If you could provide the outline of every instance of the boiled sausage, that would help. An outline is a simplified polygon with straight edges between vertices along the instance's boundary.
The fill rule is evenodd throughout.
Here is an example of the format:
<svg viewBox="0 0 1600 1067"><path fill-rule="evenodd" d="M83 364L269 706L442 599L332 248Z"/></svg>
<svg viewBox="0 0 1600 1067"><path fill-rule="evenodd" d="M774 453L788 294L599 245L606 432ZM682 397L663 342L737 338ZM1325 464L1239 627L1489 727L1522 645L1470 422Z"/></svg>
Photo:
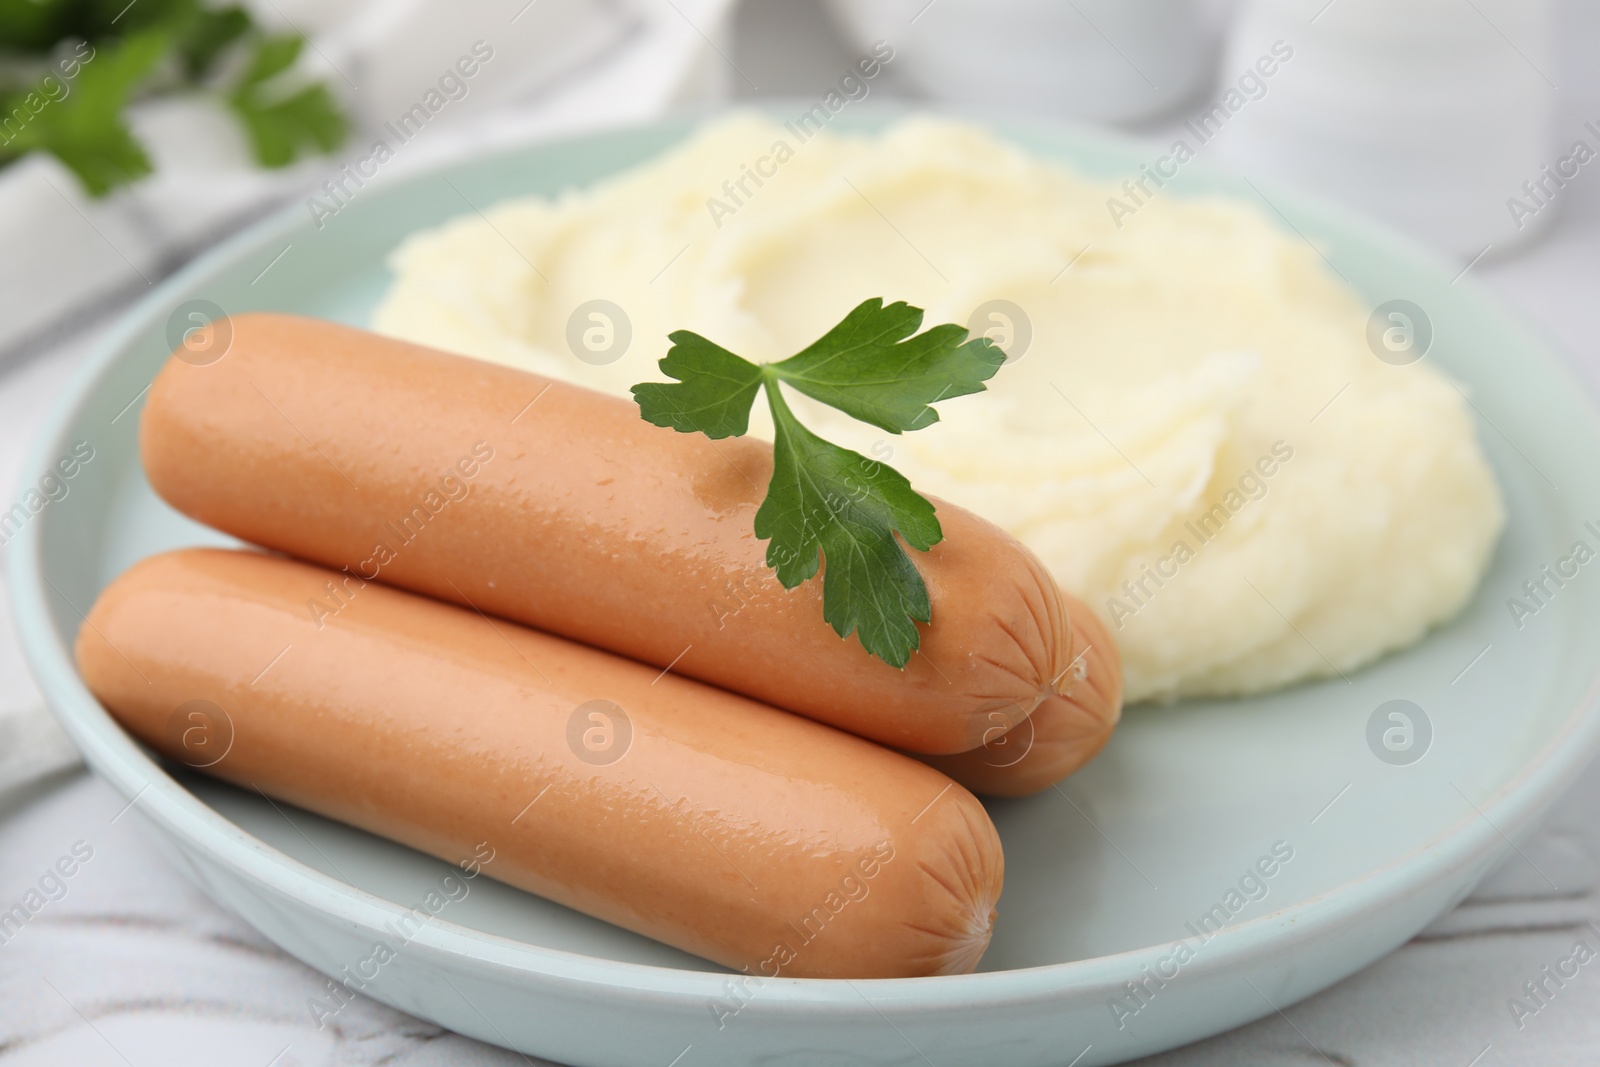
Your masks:
<svg viewBox="0 0 1600 1067"><path fill-rule="evenodd" d="M344 585L377 579L508 618L727 688L910 752L966 752L1039 710L1051 712L1075 683L1070 613L1052 579L1033 555L1003 531L955 506L936 502L945 540L914 559L929 588L934 616L906 670L897 670L836 635L822 618L820 577L786 591L768 568L752 524L771 472L771 446L746 438L716 441L647 424L633 403L485 362L459 357L331 323L273 314L249 314L225 321L232 337L225 357L203 366L174 357L154 381L143 416L140 450L155 491L181 512L247 540L342 570ZM1056 766L1062 775L1089 757L1116 722L1116 704L1093 703L1082 690L1068 716L1088 720L1087 745ZM1089 672L1102 680L1115 668L1099 646ZM312 611L336 611L342 592L337 587Z"/></svg>
<svg viewBox="0 0 1600 1067"><path fill-rule="evenodd" d="M491 853L484 874L755 976L853 978L921 976L971 972L988 943L1004 866L995 830L974 796L937 771L852 735L640 663L376 583L358 587L338 612L315 618L305 608L334 578L332 571L249 552L191 548L142 561L105 589L78 635L77 660L90 689L131 733L172 759L454 862Z"/></svg>
<svg viewBox="0 0 1600 1067"><path fill-rule="evenodd" d="M1069 671L1070 684L1062 687L1063 699L1047 702L1022 723L1003 732L997 726L992 737L977 749L957 754L918 757L980 795L1019 797L1051 787L1095 756L1110 738L1111 728L1119 718L1122 701L1121 658L1105 624L1083 603L1065 597L1072 620L1073 657Z"/></svg>

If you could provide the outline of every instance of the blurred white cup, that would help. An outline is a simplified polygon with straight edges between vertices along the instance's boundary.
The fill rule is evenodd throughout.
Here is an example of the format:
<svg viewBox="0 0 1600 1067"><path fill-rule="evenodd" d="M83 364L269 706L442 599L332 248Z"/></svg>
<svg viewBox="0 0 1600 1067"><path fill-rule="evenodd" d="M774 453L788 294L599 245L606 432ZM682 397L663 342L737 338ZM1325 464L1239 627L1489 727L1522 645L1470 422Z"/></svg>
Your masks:
<svg viewBox="0 0 1600 1067"><path fill-rule="evenodd" d="M894 69L935 99L1117 122L1135 121L1168 111L1195 93L1213 69L1214 38L1195 0L932 0L826 0L832 16L855 47L864 50L880 39L895 48Z"/></svg>

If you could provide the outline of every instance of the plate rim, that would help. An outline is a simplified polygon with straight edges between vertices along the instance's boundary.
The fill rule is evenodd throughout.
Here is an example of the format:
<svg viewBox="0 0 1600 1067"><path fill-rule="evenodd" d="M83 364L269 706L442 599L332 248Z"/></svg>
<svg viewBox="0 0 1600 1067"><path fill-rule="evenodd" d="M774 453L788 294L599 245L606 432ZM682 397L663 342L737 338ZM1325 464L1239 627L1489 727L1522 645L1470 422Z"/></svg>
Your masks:
<svg viewBox="0 0 1600 1067"><path fill-rule="evenodd" d="M201 801L141 749L95 700L79 677L66 641L56 641L40 552L46 521L26 524L11 541L7 575L19 642L49 707L95 771L146 819L266 890L365 931L376 931L405 912L403 905L339 881L257 838ZM1223 972L1336 932L1451 874L1503 851L1510 838L1557 799L1600 750L1600 668L1598 663L1586 688L1549 741L1475 809L1401 856L1318 894L1225 928L1184 972ZM1068 962L963 975L868 980L763 977L763 984L784 994L763 996L763 1009L781 1014L824 1008L839 1014L876 1014L875 1000L922 1011L1020 1004L1096 987L1115 990L1126 975L1154 962L1176 942L1166 941ZM723 993L728 971L701 971L607 959L534 944L440 919L422 928L406 947L443 963L466 955L527 977L696 1006ZM193 285L258 248L305 226L298 200L289 202L195 257L122 312L59 394L33 440L20 475L23 481L49 466L86 401L124 357L129 343ZM564 151L581 144L674 130L676 144L700 121L737 110L773 114L786 100L737 107L717 105L677 109L658 118L575 133L529 136L405 169L378 187L393 190L532 151ZM865 107L892 117L932 115L972 119L1003 138L1020 129L1124 155L1152 139L1119 135L1071 123L976 108L885 101ZM1252 177L1248 179L1292 206L1310 208L1366 241L1397 251L1427 270L1449 274L1448 260L1388 227L1326 199ZM1471 279L1460 279L1471 294L1539 347L1539 355L1566 377L1600 428L1600 404L1595 387L1548 331ZM1203 160L1187 169L1224 184L1243 175ZM858 985L881 995L868 1002Z"/></svg>

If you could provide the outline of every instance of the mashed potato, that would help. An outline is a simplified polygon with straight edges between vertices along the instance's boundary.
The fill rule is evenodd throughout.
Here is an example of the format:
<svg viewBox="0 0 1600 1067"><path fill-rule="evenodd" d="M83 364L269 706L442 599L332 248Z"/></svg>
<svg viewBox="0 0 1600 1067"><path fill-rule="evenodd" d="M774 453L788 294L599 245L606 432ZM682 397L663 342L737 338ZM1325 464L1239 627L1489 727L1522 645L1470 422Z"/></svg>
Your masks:
<svg viewBox="0 0 1600 1067"><path fill-rule="evenodd" d="M1064 586L1103 613L1123 649L1129 700L1243 694L1354 669L1456 614L1479 581L1503 523L1503 505L1461 393L1426 361L1398 367L1377 360L1364 342L1368 309L1302 240L1247 203L1159 194L1116 225L1106 203L1117 192L1022 151L971 125L932 119L907 120L877 137L811 136L748 114L718 121L661 158L586 190L509 202L412 237L393 257L396 279L374 323L383 332L625 395L632 382L657 380L669 330L692 328L752 360L792 355L868 296L905 300L927 309L926 323L969 322L980 305L1004 299L1023 312L984 320L1014 355L985 393L944 403L940 424L895 438L794 397L793 404L820 434L898 467L920 490L966 506L1008 529L1035 550ZM626 312L632 341L616 361L596 366L569 348L569 317L591 300L609 300Z"/></svg>

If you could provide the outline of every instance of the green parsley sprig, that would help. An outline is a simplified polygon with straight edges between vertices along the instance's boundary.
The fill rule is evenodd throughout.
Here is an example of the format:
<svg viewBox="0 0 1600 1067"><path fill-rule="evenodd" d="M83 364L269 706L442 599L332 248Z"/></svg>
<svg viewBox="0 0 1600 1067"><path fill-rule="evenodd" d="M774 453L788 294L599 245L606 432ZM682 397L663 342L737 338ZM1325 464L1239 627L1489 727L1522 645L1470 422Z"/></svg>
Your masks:
<svg viewBox="0 0 1600 1067"><path fill-rule="evenodd" d="M670 334L673 346L658 364L674 383L640 383L631 387L644 419L654 424L718 439L745 434L757 391L765 390L775 429L773 474L754 522L755 535L769 542L765 561L790 590L812 577L825 557L823 617L843 639L855 632L866 651L901 669L921 643L915 622L932 622L927 587L899 541L925 552L943 538L934 507L898 471L817 437L801 424L782 396L779 382L856 418L896 434L925 427L939 420L935 402L981 391L1004 362L1005 353L986 338L968 339L966 327L946 323L917 334L924 312L901 301L885 306L880 297L859 304L838 324L798 354L775 363L753 363L688 330Z"/></svg>
<svg viewBox="0 0 1600 1067"><path fill-rule="evenodd" d="M240 124L261 167L283 167L313 151L331 152L345 140L348 123L328 85L298 77L292 69L306 41L298 34L267 32L241 4L187 0L0 0L0 120L0 167L31 152L50 152L78 176L90 196L101 197L150 173L153 164L126 121L127 108L141 99L168 94L197 92L217 95Z"/></svg>

